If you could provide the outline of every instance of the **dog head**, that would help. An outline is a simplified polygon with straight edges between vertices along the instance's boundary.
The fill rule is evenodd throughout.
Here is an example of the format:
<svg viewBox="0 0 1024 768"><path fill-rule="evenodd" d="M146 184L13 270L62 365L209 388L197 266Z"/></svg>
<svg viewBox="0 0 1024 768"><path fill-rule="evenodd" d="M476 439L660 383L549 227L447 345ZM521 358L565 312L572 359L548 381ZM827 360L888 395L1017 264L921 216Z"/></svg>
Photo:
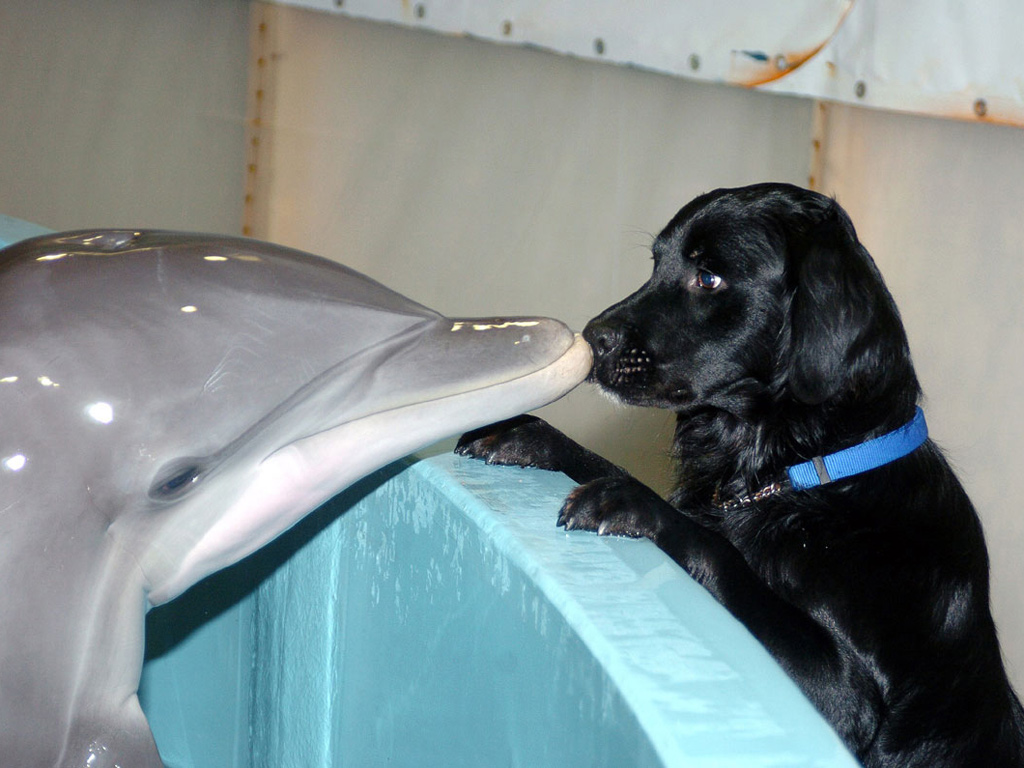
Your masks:
<svg viewBox="0 0 1024 768"><path fill-rule="evenodd" d="M848 216L833 199L794 186L774 183L708 192L684 206L653 243L654 270L650 279L639 290L589 322L583 334L596 353L591 379L625 403L666 408L691 416L708 411L728 414L742 421L763 420L773 413L798 411L819 406L836 408L854 402L910 418L918 393L905 334L896 307L872 260L858 240Z"/></svg>

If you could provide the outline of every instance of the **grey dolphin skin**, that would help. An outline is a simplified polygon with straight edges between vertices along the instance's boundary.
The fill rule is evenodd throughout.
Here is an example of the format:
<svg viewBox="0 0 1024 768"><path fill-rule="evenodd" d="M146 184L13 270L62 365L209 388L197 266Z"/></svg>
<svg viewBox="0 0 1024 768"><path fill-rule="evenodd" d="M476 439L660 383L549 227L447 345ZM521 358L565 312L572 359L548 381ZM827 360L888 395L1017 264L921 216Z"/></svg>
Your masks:
<svg viewBox="0 0 1024 768"><path fill-rule="evenodd" d="M558 321L536 318L470 320L446 318L341 265L311 255L251 240L172 233L103 230L49 235L14 244L0 254L0 765L22 768L136 768L162 765L136 694L143 661L145 613L213 572L251 554L356 479L438 439L546 404L573 388L588 373L592 356L586 344Z"/></svg>

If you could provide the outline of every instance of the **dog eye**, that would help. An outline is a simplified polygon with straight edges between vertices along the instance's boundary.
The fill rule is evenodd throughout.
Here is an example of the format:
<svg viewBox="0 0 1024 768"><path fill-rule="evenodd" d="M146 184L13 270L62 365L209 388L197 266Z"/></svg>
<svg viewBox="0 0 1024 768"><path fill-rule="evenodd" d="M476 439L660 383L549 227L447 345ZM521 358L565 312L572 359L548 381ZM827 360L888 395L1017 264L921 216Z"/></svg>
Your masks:
<svg viewBox="0 0 1024 768"><path fill-rule="evenodd" d="M704 290L712 291L720 287L723 281L721 277L705 270L699 270L696 279L697 285Z"/></svg>

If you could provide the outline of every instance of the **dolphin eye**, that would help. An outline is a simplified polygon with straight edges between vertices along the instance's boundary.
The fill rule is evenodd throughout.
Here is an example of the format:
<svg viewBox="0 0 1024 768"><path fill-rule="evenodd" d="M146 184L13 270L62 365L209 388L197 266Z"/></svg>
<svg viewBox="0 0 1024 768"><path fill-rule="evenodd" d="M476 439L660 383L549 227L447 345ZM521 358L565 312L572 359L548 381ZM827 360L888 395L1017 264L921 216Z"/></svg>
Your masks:
<svg viewBox="0 0 1024 768"><path fill-rule="evenodd" d="M158 500L171 500L179 498L187 493L198 483L202 476L203 470L202 464L195 460L182 460L159 474L157 479L151 487L149 494L151 498Z"/></svg>
<svg viewBox="0 0 1024 768"><path fill-rule="evenodd" d="M721 286L723 282L722 278L715 274L705 270L698 270L696 278L696 284L702 289L710 291L715 290Z"/></svg>

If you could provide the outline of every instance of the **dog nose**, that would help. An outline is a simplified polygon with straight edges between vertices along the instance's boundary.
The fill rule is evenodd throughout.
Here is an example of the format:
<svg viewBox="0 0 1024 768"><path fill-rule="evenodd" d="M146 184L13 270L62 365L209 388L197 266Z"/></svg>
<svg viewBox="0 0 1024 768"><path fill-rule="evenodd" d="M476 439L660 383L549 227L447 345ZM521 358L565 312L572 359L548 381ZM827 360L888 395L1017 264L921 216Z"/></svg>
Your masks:
<svg viewBox="0 0 1024 768"><path fill-rule="evenodd" d="M592 321L585 328L582 335L597 355L607 354L621 345L625 334L621 326L612 325L604 322Z"/></svg>

